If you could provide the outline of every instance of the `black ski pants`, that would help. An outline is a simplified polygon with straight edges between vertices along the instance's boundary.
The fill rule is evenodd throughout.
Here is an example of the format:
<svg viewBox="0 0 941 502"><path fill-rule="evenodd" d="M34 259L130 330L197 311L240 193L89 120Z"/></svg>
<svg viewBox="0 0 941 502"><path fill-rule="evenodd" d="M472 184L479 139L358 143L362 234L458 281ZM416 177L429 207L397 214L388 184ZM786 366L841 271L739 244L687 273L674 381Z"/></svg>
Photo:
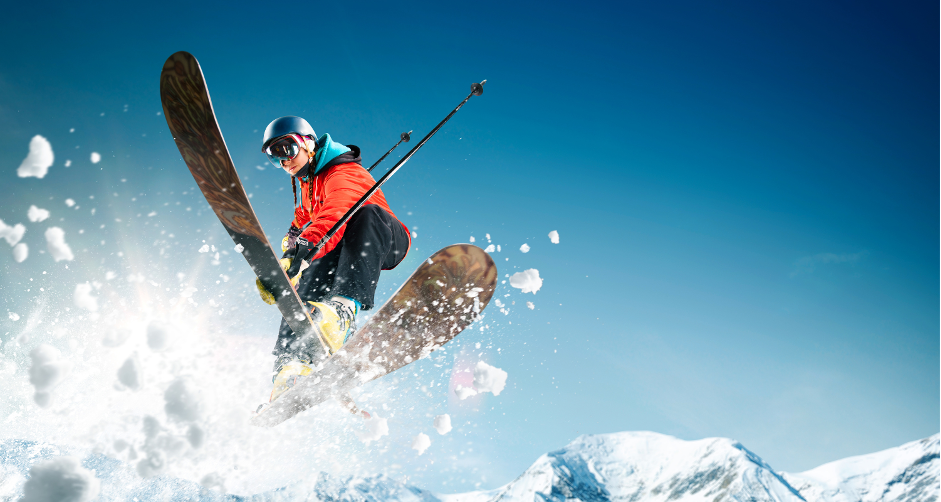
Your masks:
<svg viewBox="0 0 941 502"><path fill-rule="evenodd" d="M370 204L361 208L348 222L343 238L333 250L320 258L313 261L303 273L296 289L303 302L313 301L318 302L336 295L352 298L360 302L364 311L374 307L374 297L381 270L393 269L400 263L408 251L409 239L402 224L378 205ZM279 356L293 351L289 347L297 347L295 333L282 318L277 342L273 354ZM298 358L306 359L305 354L297 353Z"/></svg>

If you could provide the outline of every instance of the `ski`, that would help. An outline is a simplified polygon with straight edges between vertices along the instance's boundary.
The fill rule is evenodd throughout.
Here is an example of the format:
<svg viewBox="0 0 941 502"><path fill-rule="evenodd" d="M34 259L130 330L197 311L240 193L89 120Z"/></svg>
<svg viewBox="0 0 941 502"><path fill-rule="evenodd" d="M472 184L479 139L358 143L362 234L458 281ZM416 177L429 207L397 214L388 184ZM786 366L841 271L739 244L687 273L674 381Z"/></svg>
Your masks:
<svg viewBox="0 0 941 502"><path fill-rule="evenodd" d="M236 245L235 249L240 252L265 287L276 298L278 309L295 333L314 336L316 332L308 311L291 285L252 208L233 163L214 113L204 76L196 58L189 53L181 51L170 56L165 63L160 78L160 92L165 118L182 157L206 199ZM328 353L324 342L320 339L320 359L326 358Z"/></svg>
<svg viewBox="0 0 941 502"><path fill-rule="evenodd" d="M254 425L272 428L301 412L334 397L342 403L351 402L348 394L353 388L392 372L429 355L476 321L493 296L498 276L496 265L488 253L472 244L455 244L442 249L426 259L369 321L334 355L314 368L315 372L304 378L274 401L260 407L249 422ZM354 413L361 411L353 405L345 404Z"/></svg>

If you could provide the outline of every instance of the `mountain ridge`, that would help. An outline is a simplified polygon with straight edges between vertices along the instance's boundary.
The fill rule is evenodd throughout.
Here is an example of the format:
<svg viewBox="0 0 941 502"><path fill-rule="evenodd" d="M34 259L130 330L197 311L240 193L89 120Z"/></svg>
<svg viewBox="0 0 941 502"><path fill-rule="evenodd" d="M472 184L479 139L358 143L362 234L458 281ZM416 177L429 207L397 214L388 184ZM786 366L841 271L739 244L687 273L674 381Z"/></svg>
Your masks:
<svg viewBox="0 0 941 502"><path fill-rule="evenodd" d="M314 478L274 490L245 497L218 493L190 481L167 477L140 479L133 469L119 461L100 455L87 455L82 463L86 469L94 469L102 487L101 500L165 498L212 501L275 501L312 500L366 502L384 500L407 502L587 501L673 502L937 502L941 491L939 449L939 434L874 453L845 458L799 473L778 472L737 441L726 438L709 438L687 441L655 432L641 431L580 436L564 447L542 455L516 479L497 489L451 494L440 494L400 482L382 474L365 477L335 477L323 472ZM60 450L52 445L17 440L0 442L0 500L18 500L30 466L38 461L61 455Z"/></svg>

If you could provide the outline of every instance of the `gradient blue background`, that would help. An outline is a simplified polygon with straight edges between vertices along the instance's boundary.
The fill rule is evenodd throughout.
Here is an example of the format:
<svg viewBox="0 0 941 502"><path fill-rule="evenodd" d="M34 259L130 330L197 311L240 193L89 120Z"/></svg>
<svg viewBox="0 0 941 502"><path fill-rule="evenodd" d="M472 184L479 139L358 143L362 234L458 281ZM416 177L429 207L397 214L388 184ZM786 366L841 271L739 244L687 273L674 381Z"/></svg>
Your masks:
<svg viewBox="0 0 941 502"><path fill-rule="evenodd" d="M489 233L503 249L496 256L502 274L537 267L546 284L534 297L500 286L517 303L492 334L467 333L461 343L493 342L487 359L510 374L508 388L473 418L477 465L441 474L421 468L411 481L442 492L499 486L511 480L543 452L559 448L579 434L647 429L688 439L719 436L736 438L777 469L793 472L928 436L939 431L938 3L785 2L528 3L486 2L282 3L149 3L6 5L0 30L0 220L25 223L29 204L50 208L79 257L123 249L146 253L156 227L175 234L180 256L191 256L206 238L224 244L224 234L180 159L160 111L158 79L163 62L173 51L188 50L201 61L221 128L265 229L276 243L291 220L290 184L259 153L261 132L271 119L288 114L303 115L318 132L362 147L365 164L376 160L407 129L419 139L467 94L470 82L488 79L484 95L469 104L390 181L385 192L395 212L418 233L408 266L383 277L386 290L436 248ZM13 312L28 301L20 286L35 268L63 267L35 251L44 247L38 225L26 234L32 257L18 265L6 251L0 257L0 300ZM139 219L80 236L70 229L98 221L83 212L66 213L60 200L118 192L107 211L117 217L160 209L159 224ZM46 179L18 179L14 173L36 133L50 139L57 158ZM245 309L261 318L273 340L277 315L246 293ZM251 288L249 268L236 265L231 288ZM16 334L5 313L0 325L4 340ZM94 278L73 265L74 282ZM552 246L545 234L558 229L562 243ZM105 157L97 166L87 160L92 150Z"/></svg>

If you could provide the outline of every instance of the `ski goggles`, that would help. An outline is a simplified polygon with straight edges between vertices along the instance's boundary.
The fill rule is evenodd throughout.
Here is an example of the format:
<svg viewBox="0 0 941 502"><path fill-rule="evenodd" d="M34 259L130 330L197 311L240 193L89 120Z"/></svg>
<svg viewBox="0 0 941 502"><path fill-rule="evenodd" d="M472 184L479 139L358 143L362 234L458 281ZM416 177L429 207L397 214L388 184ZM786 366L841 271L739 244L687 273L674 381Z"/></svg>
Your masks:
<svg viewBox="0 0 941 502"><path fill-rule="evenodd" d="M274 165L280 168L282 161L288 161L297 157L303 146L303 140L300 136L291 134L276 139L263 149L270 162Z"/></svg>

